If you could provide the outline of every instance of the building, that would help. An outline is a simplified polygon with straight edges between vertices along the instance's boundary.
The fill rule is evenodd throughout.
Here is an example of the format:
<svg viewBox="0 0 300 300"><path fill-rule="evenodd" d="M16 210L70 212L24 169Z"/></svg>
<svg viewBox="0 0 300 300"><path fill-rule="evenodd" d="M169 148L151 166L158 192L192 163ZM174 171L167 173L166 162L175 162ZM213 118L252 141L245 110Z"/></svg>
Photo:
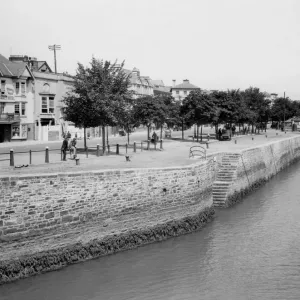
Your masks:
<svg viewBox="0 0 300 300"><path fill-rule="evenodd" d="M130 78L130 83L129 90L133 91L134 98L138 98L143 96L152 95L153 95L153 86L150 77L146 76L141 76L140 73L139 69L135 68L132 69L134 70L123 69L123 70Z"/></svg>
<svg viewBox="0 0 300 300"><path fill-rule="evenodd" d="M26 55L10 55L9 60L9 61L18 63L21 62L26 63L30 69L31 71L35 71L51 73L53 72L46 61L38 61L37 58L33 57L30 57Z"/></svg>
<svg viewBox="0 0 300 300"><path fill-rule="evenodd" d="M154 95L171 95L171 87L169 86L165 86L163 81L161 80L151 80L153 87L153 91Z"/></svg>
<svg viewBox="0 0 300 300"><path fill-rule="evenodd" d="M184 82L183 83L176 85L176 80L173 80L173 86L171 89L172 96L173 96L175 100L181 101L186 97L188 96L190 92L198 90L200 90L200 88L188 82L190 81L186 79L182 81Z"/></svg>
<svg viewBox="0 0 300 300"><path fill-rule="evenodd" d="M26 63L22 62L15 63L7 59L0 54L0 134L0 143L4 142L25 140L34 138L34 77L30 69Z"/></svg>

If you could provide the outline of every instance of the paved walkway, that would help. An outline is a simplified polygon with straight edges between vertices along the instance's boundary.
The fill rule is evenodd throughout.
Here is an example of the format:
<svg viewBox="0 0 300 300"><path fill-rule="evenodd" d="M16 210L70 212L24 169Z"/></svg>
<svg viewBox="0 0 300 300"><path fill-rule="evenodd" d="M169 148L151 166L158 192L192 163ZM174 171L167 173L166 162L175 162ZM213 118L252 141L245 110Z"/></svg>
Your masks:
<svg viewBox="0 0 300 300"><path fill-rule="evenodd" d="M74 160L69 159L65 162L61 162L60 157L60 151L50 151L50 164L45 164L45 152L33 153L32 164L27 167L19 168L8 167L10 161L0 161L0 175L13 175L39 173L51 173L73 171L83 171L96 170L132 168L167 167L181 166L195 163L195 159L189 159L189 150L191 146L199 145L199 143L188 140L176 140L163 140L163 151L155 150L152 143L150 151L137 149L135 154L132 148L128 148L128 154L130 158L129 162L126 161L125 156L126 152L124 147L120 147L120 155L114 155L95 157L95 151L86 158L85 152L78 155L80 159L80 165L76 165ZM208 155L218 152L227 151L239 151L248 148L257 146L298 135L298 132L288 132L286 133L270 129L265 134L255 135L238 136L230 141L219 141L211 140L207 152ZM22 154L15 155L15 165L29 164L29 152ZM206 144L200 145L206 148ZM115 151L115 147L113 147L112 151Z"/></svg>

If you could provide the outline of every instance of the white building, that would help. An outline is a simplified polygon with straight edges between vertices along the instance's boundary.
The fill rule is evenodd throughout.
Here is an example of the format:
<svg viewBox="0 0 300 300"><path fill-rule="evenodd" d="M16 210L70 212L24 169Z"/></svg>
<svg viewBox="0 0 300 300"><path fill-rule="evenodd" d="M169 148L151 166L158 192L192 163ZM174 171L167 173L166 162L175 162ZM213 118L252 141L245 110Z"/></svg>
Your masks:
<svg viewBox="0 0 300 300"><path fill-rule="evenodd" d="M186 79L182 81L184 82L183 83L176 85L176 80L173 80L173 86L171 89L172 96L173 96L175 100L181 101L186 97L188 96L191 91L201 90L200 89L200 88L188 82L190 81Z"/></svg>

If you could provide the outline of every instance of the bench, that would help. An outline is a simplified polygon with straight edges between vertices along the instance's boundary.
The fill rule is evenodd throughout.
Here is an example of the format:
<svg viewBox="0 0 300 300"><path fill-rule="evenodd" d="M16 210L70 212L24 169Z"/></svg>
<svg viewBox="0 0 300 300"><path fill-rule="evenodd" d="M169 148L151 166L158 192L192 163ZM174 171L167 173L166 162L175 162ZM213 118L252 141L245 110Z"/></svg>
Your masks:
<svg viewBox="0 0 300 300"><path fill-rule="evenodd" d="M192 146L190 149L189 154L189 158L194 157L198 157L206 159L206 149L204 147L200 146Z"/></svg>

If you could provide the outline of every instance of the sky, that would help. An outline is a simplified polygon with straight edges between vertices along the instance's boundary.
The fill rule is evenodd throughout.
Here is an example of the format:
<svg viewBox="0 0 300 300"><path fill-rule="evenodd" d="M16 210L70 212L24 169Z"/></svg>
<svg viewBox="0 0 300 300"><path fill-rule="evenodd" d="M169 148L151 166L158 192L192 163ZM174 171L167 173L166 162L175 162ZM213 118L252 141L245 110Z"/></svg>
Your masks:
<svg viewBox="0 0 300 300"><path fill-rule="evenodd" d="M141 74L152 79L162 79L165 85L171 85L174 78L179 85L185 79L203 89L225 90L230 89L244 89L253 86L270 93L277 93L282 97L284 92L293 100L300 100L300 0L294 0L87 0L83 1L75 0L11 0L1 2L0 53L8 58L10 54L34 56L39 60L46 60L54 70L53 52L48 49L48 45L61 45L61 50L57 52L57 64L59 73L65 71L75 75L78 61L87 66L93 56L100 59L120 62L125 60L125 69L139 68Z"/></svg>

